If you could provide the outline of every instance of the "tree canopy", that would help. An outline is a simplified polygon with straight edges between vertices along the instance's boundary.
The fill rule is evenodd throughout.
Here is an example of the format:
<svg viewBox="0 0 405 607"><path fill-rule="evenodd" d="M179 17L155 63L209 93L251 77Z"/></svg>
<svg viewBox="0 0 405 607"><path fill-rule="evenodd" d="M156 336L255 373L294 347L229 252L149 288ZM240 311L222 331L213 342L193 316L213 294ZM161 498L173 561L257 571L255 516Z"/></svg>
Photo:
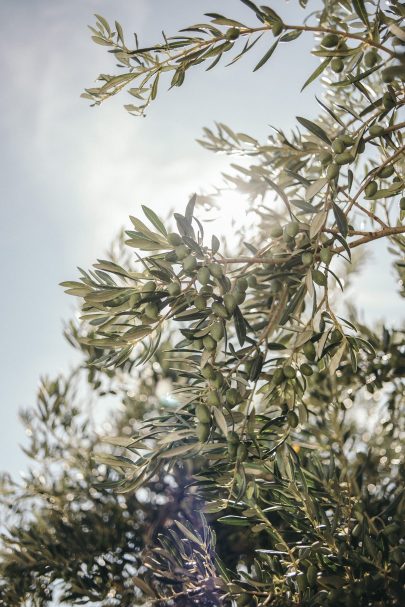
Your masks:
<svg viewBox="0 0 405 607"><path fill-rule="evenodd" d="M72 604L213 606L401 606L404 583L404 421L405 333L403 327L365 326L353 305L342 311L339 295L362 269L353 254L383 237L389 244L401 294L405 295L405 161L401 112L405 103L405 8L398 1L324 0L314 12L305 0L298 1L303 14L298 25L284 22L281 2L275 8L241 0L251 17L246 24L216 12L156 44L142 47L136 35L132 45L122 26L97 15L92 37L115 57L118 73L99 75L100 86L87 89L83 95L97 105L126 88L135 101L125 106L131 114L142 115L166 80L170 87L183 85L188 71L199 65L211 69L243 59L260 38L269 42L268 50L254 68L271 71L272 55L301 36L313 36L318 68L303 78L302 89L319 79L324 87L318 117L298 116L296 127L287 134L276 127L262 142L223 123L205 129L201 142L207 149L240 158L227 173L228 186L246 194L246 203L257 218L255 233L241 233L230 248L219 234L207 239L199 215L202 199L194 194L181 213L163 219L147 206L107 257L62 286L80 301L80 322L67 325L66 337L82 354L82 365L69 377L42 381L37 407L23 416L32 440L27 452L36 464L21 485L4 476L2 495L6 518L1 561L0 597L6 605L50 605L55 598ZM119 400L108 437L100 438L79 400L107 398Z"/></svg>

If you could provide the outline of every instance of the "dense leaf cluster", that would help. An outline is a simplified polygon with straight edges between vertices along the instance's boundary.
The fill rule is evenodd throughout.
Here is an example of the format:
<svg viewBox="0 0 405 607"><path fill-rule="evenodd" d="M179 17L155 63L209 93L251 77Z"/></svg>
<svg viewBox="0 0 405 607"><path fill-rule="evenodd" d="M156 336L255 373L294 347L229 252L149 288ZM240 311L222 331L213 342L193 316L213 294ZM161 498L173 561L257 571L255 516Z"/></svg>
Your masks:
<svg viewBox="0 0 405 607"><path fill-rule="evenodd" d="M146 206L142 218L133 217L118 256L113 254L63 287L81 300L81 324L66 331L70 341L81 350L89 387L97 398L113 394L124 402L110 435L111 448L103 446L67 396L71 381L45 384L40 396L30 456L60 465L28 478L23 488L5 483L5 496L17 509L17 522L5 532L1 592L10 606L32 599L45 606L59 584L64 597L72 602L101 601L105 605L148 604L188 606L401 605L404 582L404 510L403 481L405 332L381 327L373 331L359 322L353 309L343 313L338 298L355 266L351 252L380 238L389 238L402 294L404 287L405 214L403 125L399 116L404 103L404 7L399 3L324 0L322 9L292 26L271 8L242 0L258 24L251 26L217 13L155 46L130 49L118 22L114 30L98 15L94 41L110 47L126 73L100 77L104 84L85 93L97 104L136 81L130 93L140 100L130 111L141 114L157 94L160 76L171 70L173 87L181 85L188 69L210 60L209 68L244 41L233 62L248 52L260 37L276 37L255 70L264 66L281 43L291 43L300 35L315 35L315 53L322 61L303 86L321 77L326 89L318 118L297 117L297 128L288 134L277 129L264 143L222 124L204 131L203 146L238 158L225 178L248 196L257 231L241 234L241 242L233 253L216 234L207 241L199 214L200 197L193 195L184 212L164 221ZM39 504L38 519L26 510L30 499Z"/></svg>

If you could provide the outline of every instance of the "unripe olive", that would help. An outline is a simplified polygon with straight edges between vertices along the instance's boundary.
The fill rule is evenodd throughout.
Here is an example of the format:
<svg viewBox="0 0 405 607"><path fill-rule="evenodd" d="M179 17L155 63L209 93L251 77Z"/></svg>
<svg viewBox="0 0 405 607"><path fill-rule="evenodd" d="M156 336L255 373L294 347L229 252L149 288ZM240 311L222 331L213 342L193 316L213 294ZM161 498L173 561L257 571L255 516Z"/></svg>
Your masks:
<svg viewBox="0 0 405 607"><path fill-rule="evenodd" d="M199 338L195 340L194 340L192 345L197 349L199 350L203 349L203 340Z"/></svg>
<svg viewBox="0 0 405 607"><path fill-rule="evenodd" d="M217 391L215 390L210 390L207 395L207 404L210 406L219 406L221 403L220 397Z"/></svg>
<svg viewBox="0 0 405 607"><path fill-rule="evenodd" d="M332 48L336 46L339 42L339 38L340 37L335 34L328 34L323 37L323 38L321 42L321 45L327 48Z"/></svg>
<svg viewBox="0 0 405 607"><path fill-rule="evenodd" d="M248 450L245 444L241 443L240 443L237 449L237 460L241 462L243 462L247 459L248 455Z"/></svg>
<svg viewBox="0 0 405 607"><path fill-rule="evenodd" d="M257 279L255 275L251 274L248 278L248 283L249 287L253 288L257 286Z"/></svg>
<svg viewBox="0 0 405 607"><path fill-rule="evenodd" d="M338 329L334 329L331 334L331 340L335 342L340 342L342 339L342 334Z"/></svg>
<svg viewBox="0 0 405 607"><path fill-rule="evenodd" d="M285 233L289 236L287 237L293 238L298 234L299 228L299 223L295 221L290 221L285 227Z"/></svg>
<svg viewBox="0 0 405 607"><path fill-rule="evenodd" d="M215 350L217 346L217 342L209 335L207 335L203 337L203 344L205 349L209 351L211 351Z"/></svg>
<svg viewBox="0 0 405 607"><path fill-rule="evenodd" d="M235 289L233 292L233 296L237 305L239 305L244 302L245 298L246 300L246 295L245 291L242 291L238 289Z"/></svg>
<svg viewBox="0 0 405 607"><path fill-rule="evenodd" d="M272 279L270 283L270 289L271 293L279 293L282 288L282 281L278 279Z"/></svg>
<svg viewBox="0 0 405 607"><path fill-rule="evenodd" d="M303 376L310 376L313 374L313 370L311 366L309 364L305 363L304 363L300 365L300 370Z"/></svg>
<svg viewBox="0 0 405 607"><path fill-rule="evenodd" d="M229 40L235 40L239 37L240 33L240 31L239 29L235 27L232 27L228 29L226 33L226 38Z"/></svg>
<svg viewBox="0 0 405 607"><path fill-rule="evenodd" d="M222 277L223 273L223 271L221 265L216 263L210 263L208 266L209 271L211 275L215 278L219 279Z"/></svg>
<svg viewBox="0 0 405 607"><path fill-rule="evenodd" d="M195 413L197 418L201 423L208 424L211 422L211 417L210 412L207 406L203 404L200 403L196 405Z"/></svg>
<svg viewBox="0 0 405 607"><path fill-rule="evenodd" d="M246 291L248 287L248 282L246 278L244 277L240 277L236 280L235 289L242 291Z"/></svg>
<svg viewBox="0 0 405 607"><path fill-rule="evenodd" d="M230 388L226 391L225 395L227 403L232 407L237 405L238 404L242 401L242 399L237 389L235 388Z"/></svg>
<svg viewBox="0 0 405 607"><path fill-rule="evenodd" d="M382 98L382 102L385 109L389 110L393 108L395 105L395 100L392 96L390 92L386 92L383 96Z"/></svg>
<svg viewBox="0 0 405 607"><path fill-rule="evenodd" d="M299 420L299 419L297 415L294 411L288 411L287 416L287 421L289 425L293 428L295 428L298 426Z"/></svg>
<svg viewBox="0 0 405 607"><path fill-rule="evenodd" d="M327 280L325 274L324 274L320 271L316 269L315 268L312 272L312 277L315 283L319 285L320 286L324 286L327 284Z"/></svg>
<svg viewBox="0 0 405 607"><path fill-rule="evenodd" d="M202 266L204 267L199 268L197 275L198 280L202 285L206 285L209 282L210 278L210 274L209 270L206 266Z"/></svg>
<svg viewBox="0 0 405 607"><path fill-rule="evenodd" d="M309 252L304 252L301 257L301 258L303 265L311 265L313 261L313 254Z"/></svg>
<svg viewBox="0 0 405 607"><path fill-rule="evenodd" d="M273 384L276 386L277 386L284 382L285 378L285 376L282 368L277 368L274 373L272 379Z"/></svg>
<svg viewBox="0 0 405 607"><path fill-rule="evenodd" d="M384 167L378 172L378 176L381 178L386 178L390 177L394 173L394 169L393 165L389 165Z"/></svg>
<svg viewBox="0 0 405 607"><path fill-rule="evenodd" d="M401 211L402 210L405 210L405 197L402 197L399 202L400 206Z"/></svg>
<svg viewBox="0 0 405 607"><path fill-rule="evenodd" d="M339 165L350 164L354 159L352 153L348 151L345 151L345 152L337 154L335 157L335 161L337 165Z"/></svg>
<svg viewBox="0 0 405 607"><path fill-rule="evenodd" d="M279 36L283 30L283 23L279 21L275 21L272 26L272 32L274 36Z"/></svg>
<svg viewBox="0 0 405 607"><path fill-rule="evenodd" d="M182 240L179 234L175 233L169 233L167 237L167 241L173 246L176 247L182 244Z"/></svg>
<svg viewBox="0 0 405 607"><path fill-rule="evenodd" d="M377 53L373 50L369 50L365 55L364 60L366 67L371 68L377 63L378 57Z"/></svg>
<svg viewBox="0 0 405 607"><path fill-rule="evenodd" d="M383 135L385 131L385 128L382 126L378 124L372 124L374 125L370 126L369 131L370 136L375 137Z"/></svg>
<svg viewBox="0 0 405 607"><path fill-rule="evenodd" d="M391 83L394 79L395 75L393 70L388 68L387 68L382 71L382 78L383 82L387 83Z"/></svg>
<svg viewBox="0 0 405 607"><path fill-rule="evenodd" d="M210 331L211 336L218 342L224 337L224 328L222 322L217 321L211 326Z"/></svg>
<svg viewBox="0 0 405 607"><path fill-rule="evenodd" d="M194 271L197 267L197 260L194 256L190 255L188 255L183 259L182 264L183 270L188 273Z"/></svg>
<svg viewBox="0 0 405 607"><path fill-rule="evenodd" d="M212 295L213 291L213 290L212 286L208 285L205 285L200 289L199 294L205 296L205 297L209 297Z"/></svg>
<svg viewBox="0 0 405 607"><path fill-rule="evenodd" d="M331 69L336 73L340 73L342 72L344 68L344 64L341 58L337 57L336 57L332 59L331 64Z"/></svg>
<svg viewBox="0 0 405 607"><path fill-rule="evenodd" d="M240 441L238 434L234 431L229 431L227 435L227 442L230 444L234 445L238 445Z"/></svg>
<svg viewBox="0 0 405 607"><path fill-rule="evenodd" d="M170 284L167 289L170 296L174 297L179 295L181 291L181 287L179 283L174 282Z"/></svg>
<svg viewBox="0 0 405 607"><path fill-rule="evenodd" d="M153 281L148 281L142 286L141 290L143 294L154 292L156 289L156 283Z"/></svg>
<svg viewBox="0 0 405 607"><path fill-rule="evenodd" d="M228 312L226 308L220 303L218 302L214 302L211 307L213 313L217 316L224 319L228 318Z"/></svg>
<svg viewBox="0 0 405 607"><path fill-rule="evenodd" d="M216 373L215 369L210 364L206 364L202 369L201 371L201 375L206 379L210 380L214 378Z"/></svg>
<svg viewBox="0 0 405 607"><path fill-rule="evenodd" d="M346 147L348 147L352 146L354 142L352 136L346 133L347 134L343 134L340 138Z"/></svg>
<svg viewBox="0 0 405 607"><path fill-rule="evenodd" d="M332 154L329 152L322 152L319 157L319 159L322 165L328 165L332 160Z"/></svg>
<svg viewBox="0 0 405 607"><path fill-rule="evenodd" d="M327 172L327 176L329 179L333 179L339 176L339 166L336 165L336 164L332 164L328 166Z"/></svg>
<svg viewBox="0 0 405 607"><path fill-rule="evenodd" d="M311 361L314 361L316 357L316 352L314 344L310 341L309 341L305 343L303 347L303 351L307 359Z"/></svg>
<svg viewBox="0 0 405 607"><path fill-rule="evenodd" d="M332 253L330 249L325 247L320 250L320 258L323 263L328 264L329 264L332 258Z"/></svg>
<svg viewBox="0 0 405 607"><path fill-rule="evenodd" d="M196 432L199 442L203 443L207 441L209 436L210 430L210 424L208 423L204 423L198 422L196 426Z"/></svg>
<svg viewBox="0 0 405 607"><path fill-rule="evenodd" d="M372 181L368 183L365 189L365 195L369 197L373 196L377 191L378 187L376 181Z"/></svg>
<svg viewBox="0 0 405 607"><path fill-rule="evenodd" d="M286 379L292 379L296 377L296 372L294 368L290 365L287 365L283 367L283 373Z"/></svg>
<svg viewBox="0 0 405 607"><path fill-rule="evenodd" d="M147 304L145 308L145 312L146 316L152 320L156 320L158 318L159 314L159 309L156 303L151 302Z"/></svg>
<svg viewBox="0 0 405 607"><path fill-rule="evenodd" d="M346 146L342 139L340 138L338 138L333 141L332 146L333 151L338 154L343 153L346 147Z"/></svg>
<svg viewBox="0 0 405 607"><path fill-rule="evenodd" d="M230 293L228 293L224 295L224 303L226 308L230 315L231 314L232 314L235 309L237 304L236 303L234 295Z"/></svg>
<svg viewBox="0 0 405 607"><path fill-rule="evenodd" d="M175 247L175 252L177 260L181 261L187 257L189 253L189 249L183 244L180 245Z"/></svg>
<svg viewBox="0 0 405 607"><path fill-rule="evenodd" d="M198 295L194 300L194 306L200 311L205 310L207 302L206 301L205 297L201 295Z"/></svg>
<svg viewBox="0 0 405 607"><path fill-rule="evenodd" d="M221 388L222 387L224 383L224 379L222 373L218 371L215 374L215 375L212 380L210 380L213 387L217 388Z"/></svg>
<svg viewBox="0 0 405 607"><path fill-rule="evenodd" d="M282 236L283 232L283 231L280 225L273 225L275 226L271 226L269 230L269 234L271 238L278 238Z"/></svg>

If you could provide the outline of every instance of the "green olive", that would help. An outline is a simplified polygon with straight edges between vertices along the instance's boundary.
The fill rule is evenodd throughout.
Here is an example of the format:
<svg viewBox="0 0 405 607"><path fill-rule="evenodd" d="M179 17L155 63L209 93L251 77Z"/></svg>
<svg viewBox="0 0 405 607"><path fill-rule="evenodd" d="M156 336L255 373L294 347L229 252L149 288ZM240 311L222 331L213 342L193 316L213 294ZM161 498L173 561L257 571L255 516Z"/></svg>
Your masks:
<svg viewBox="0 0 405 607"><path fill-rule="evenodd" d="M400 206L401 211L402 210L405 210L405 197L402 197L399 202Z"/></svg>
<svg viewBox="0 0 405 607"><path fill-rule="evenodd" d="M296 377L296 372L294 368L290 365L287 365L283 367L283 373L286 379L292 379Z"/></svg>
<svg viewBox="0 0 405 607"><path fill-rule="evenodd" d="M207 302L205 297L201 295L198 295L194 300L194 305L197 309L197 310L201 311L206 309Z"/></svg>
<svg viewBox="0 0 405 607"><path fill-rule="evenodd" d="M235 40L239 37L240 33L240 31L238 28L234 27L230 27L227 31L225 37L229 40Z"/></svg>
<svg viewBox="0 0 405 607"><path fill-rule="evenodd" d="M329 264L332 258L332 253L330 249L326 247L320 250L320 258L323 263L328 264Z"/></svg>
<svg viewBox="0 0 405 607"><path fill-rule="evenodd" d="M314 269L312 272L312 277L315 283L319 285L320 286L325 286L327 283L327 279L325 275L320 270Z"/></svg>
<svg viewBox="0 0 405 607"><path fill-rule="evenodd" d="M274 373L272 379L273 384L276 386L277 386L284 382L285 378L285 376L282 368L277 368Z"/></svg>
<svg viewBox="0 0 405 607"><path fill-rule="evenodd" d="M369 133L371 137L375 137L383 135L385 131L385 128L382 126L378 124L373 124L369 129Z"/></svg>
<svg viewBox="0 0 405 607"><path fill-rule="evenodd" d="M341 138L338 138L334 140L332 144L332 148L335 153L340 154L344 152L346 147L345 143L344 142Z"/></svg>
<svg viewBox="0 0 405 607"><path fill-rule="evenodd" d="M236 280L235 289L236 289L240 291L246 291L248 287L248 282L246 278L244 277L240 277Z"/></svg>
<svg viewBox="0 0 405 607"><path fill-rule="evenodd" d="M217 346L217 342L209 335L207 335L203 337L203 342L204 348L208 351L213 351L215 350Z"/></svg>
<svg viewBox="0 0 405 607"><path fill-rule="evenodd" d="M288 411L287 416L287 421L289 425L293 428L295 428L297 427L299 423L299 419L297 415L294 411Z"/></svg>
<svg viewBox="0 0 405 607"><path fill-rule="evenodd" d="M210 424L208 423L204 423L198 422L196 426L196 432L199 442L203 443L207 441L210 433Z"/></svg>
<svg viewBox="0 0 405 607"><path fill-rule="evenodd" d="M169 233L167 237L167 242L168 240L169 244L175 247L176 247L182 244L182 240L179 234L175 233Z"/></svg>
<svg viewBox="0 0 405 607"><path fill-rule="evenodd" d="M305 343L303 347L303 351L307 359L311 361L314 361L316 357L316 352L314 344L310 341L309 341Z"/></svg>
<svg viewBox="0 0 405 607"><path fill-rule="evenodd" d="M378 186L376 182L377 181L372 181L368 183L365 189L365 194L367 197L371 197L372 196L377 192Z"/></svg>
<svg viewBox="0 0 405 607"><path fill-rule="evenodd" d="M198 269L197 278L199 282L203 285L207 285L210 279L210 273L209 269L205 266L202 267Z"/></svg>
<svg viewBox="0 0 405 607"><path fill-rule="evenodd" d="M336 57L332 59L331 64L331 69L336 73L340 73L342 72L344 68L344 64L341 58L337 57Z"/></svg>
<svg viewBox="0 0 405 607"><path fill-rule="evenodd" d="M282 236L283 232L282 227L279 225L275 225L271 227L270 226L269 233L270 237L273 238L278 238Z"/></svg>
<svg viewBox="0 0 405 607"><path fill-rule="evenodd" d="M220 397L217 391L218 390L210 390L207 395L207 404L210 406L219 406L221 403Z"/></svg>
<svg viewBox="0 0 405 607"><path fill-rule="evenodd" d="M311 366L309 364L305 363L304 363L300 365L300 370L303 376L310 376L313 374L313 370Z"/></svg>
<svg viewBox="0 0 405 607"><path fill-rule="evenodd" d="M219 342L224 336L224 328L222 322L218 321L214 322L216 323L213 323L210 329L210 335L214 338L216 342Z"/></svg>
<svg viewBox="0 0 405 607"><path fill-rule="evenodd" d="M338 153L335 157L335 161L337 165L339 165L350 164L354 159L352 153L348 151L346 151L342 153Z"/></svg>
<svg viewBox="0 0 405 607"><path fill-rule="evenodd" d="M301 257L301 258L303 265L311 265L313 261L313 254L309 252L304 252Z"/></svg>
<svg viewBox="0 0 405 607"><path fill-rule="evenodd" d="M274 36L279 36L283 30L283 23L279 21L275 21L272 26L272 32Z"/></svg>
<svg viewBox="0 0 405 607"><path fill-rule="evenodd" d="M228 312L226 308L220 303L218 302L214 302L211 307L213 313L217 316L221 318L226 319L228 318Z"/></svg>
<svg viewBox="0 0 405 607"><path fill-rule="evenodd" d="M384 167L378 172L378 176L381 178L387 178L393 175L394 171L394 167L391 165L389 165Z"/></svg>
<svg viewBox="0 0 405 607"><path fill-rule="evenodd" d="M371 68L376 64L378 60L378 56L375 50L370 50L365 54L364 61L367 68Z"/></svg>
<svg viewBox="0 0 405 607"><path fill-rule="evenodd" d="M152 320L157 320L157 319L159 315L159 309L156 303L151 302L147 304L145 308L145 312L146 316Z"/></svg>
<svg viewBox="0 0 405 607"><path fill-rule="evenodd" d="M202 369L201 371L201 375L206 379L210 380L214 378L216 373L215 369L210 364L206 364Z"/></svg>
<svg viewBox="0 0 405 607"><path fill-rule="evenodd" d="M189 249L183 244L180 245L175 247L175 253L177 260L181 261L187 257L189 253Z"/></svg>
<svg viewBox="0 0 405 607"><path fill-rule="evenodd" d="M148 281L143 285L141 290L143 294L154 292L156 289L156 283L153 281Z"/></svg>
<svg viewBox="0 0 405 607"><path fill-rule="evenodd" d="M195 410L196 416L200 423L209 424L211 421L211 415L209 410L207 406L203 404L199 403L198 403Z"/></svg>
<svg viewBox="0 0 405 607"><path fill-rule="evenodd" d="M170 284L169 283L167 290L168 290L168 294L173 297L178 296L181 292L181 287L179 283L174 282Z"/></svg>
<svg viewBox="0 0 405 607"><path fill-rule="evenodd" d="M236 388L230 388L226 391L225 395L227 403L232 407L237 405L238 404L242 401L242 399L239 392Z"/></svg>
<svg viewBox="0 0 405 607"><path fill-rule="evenodd" d="M335 164L331 164L330 166L329 164L327 171L327 175L328 179L335 179L339 174L339 166L338 166Z"/></svg>
<svg viewBox="0 0 405 607"><path fill-rule="evenodd" d="M332 154L329 152L322 152L320 155L319 159L322 165L328 165L332 160Z"/></svg>
<svg viewBox="0 0 405 607"><path fill-rule="evenodd" d="M224 295L224 302L226 309L229 313L230 314L232 314L236 307L237 303L236 303L234 295L230 293L228 293Z"/></svg>
<svg viewBox="0 0 405 607"><path fill-rule="evenodd" d="M197 267L197 258L192 255L188 255L183 259L182 264L183 270L188 273L194 271Z"/></svg>
<svg viewBox="0 0 405 607"><path fill-rule="evenodd" d="M298 234L299 230L299 223L295 221L290 221L285 227L285 233L286 233L288 237L293 238Z"/></svg>
<svg viewBox="0 0 405 607"><path fill-rule="evenodd" d="M210 263L208 266L209 271L211 275L215 278L219 279L223 276L223 272L222 267L220 264L214 263Z"/></svg>
<svg viewBox="0 0 405 607"><path fill-rule="evenodd" d="M224 379L222 373L218 371L217 371L211 381L212 386L218 389L222 387L224 383Z"/></svg>
<svg viewBox="0 0 405 607"><path fill-rule="evenodd" d="M340 37L335 34L328 34L323 37L323 38L321 42L321 45L327 48L332 48L337 46L339 42L339 38Z"/></svg>

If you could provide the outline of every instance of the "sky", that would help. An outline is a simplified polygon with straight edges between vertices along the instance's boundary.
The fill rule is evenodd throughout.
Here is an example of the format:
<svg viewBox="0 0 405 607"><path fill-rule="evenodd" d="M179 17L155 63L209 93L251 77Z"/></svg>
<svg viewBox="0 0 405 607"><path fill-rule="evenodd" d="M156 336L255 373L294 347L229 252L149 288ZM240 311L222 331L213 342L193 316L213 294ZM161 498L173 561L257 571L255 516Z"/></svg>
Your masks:
<svg viewBox="0 0 405 607"><path fill-rule="evenodd" d="M73 299L64 294L59 282L77 278L77 266L88 268L106 249L121 227L128 224L128 214L138 215L142 203L164 216L173 208L183 209L191 193L209 190L212 184L221 184L221 174L230 160L204 150L195 142L204 127L219 121L264 140L271 124L286 129L293 128L296 114L315 117L319 110L314 98L316 84L299 93L302 84L318 63L309 53L313 41L307 36L287 45L260 71L252 74L252 68L268 48L261 45L230 69L218 68L208 73L196 69L181 88L162 93L143 119L132 117L121 107L132 100L124 95L93 109L79 94L92 84L99 73L115 69L109 54L91 41L87 25L94 23L94 12L121 22L126 32L137 31L142 45L158 41L162 29L168 34L202 19L204 13L218 11L245 21L253 21L250 11L237 0L135 0L4 0L0 4L1 23L0 56L1 93L0 98L0 245L2 284L0 303L0 469L17 473L27 465L19 446L24 443L24 431L18 419L18 410L33 405L40 376L67 371L74 362L73 352L62 336L63 323L75 312ZM383 242L374 247L364 276L356 282L353 298L368 321L384 318L391 325L403 318L400 299L395 293L394 277ZM230 232L231 216L243 223L246 201L235 192L222 200L218 229ZM276 3L282 15L299 21L298 2L281 3Z"/></svg>

